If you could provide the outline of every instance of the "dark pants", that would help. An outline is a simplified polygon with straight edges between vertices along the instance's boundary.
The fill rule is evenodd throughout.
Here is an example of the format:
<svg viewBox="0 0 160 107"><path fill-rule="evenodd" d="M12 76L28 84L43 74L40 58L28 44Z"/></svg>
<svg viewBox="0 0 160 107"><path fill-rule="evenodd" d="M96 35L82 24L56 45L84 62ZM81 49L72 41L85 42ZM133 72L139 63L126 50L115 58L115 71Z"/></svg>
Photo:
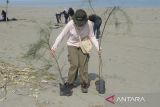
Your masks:
<svg viewBox="0 0 160 107"><path fill-rule="evenodd" d="M99 39L100 33L100 27L102 23L102 20L101 19L97 19L95 22L93 28L95 36L96 34L96 39Z"/></svg>
<svg viewBox="0 0 160 107"><path fill-rule="evenodd" d="M57 23L60 23L61 21L61 14L58 14L57 12L56 17Z"/></svg>
<svg viewBox="0 0 160 107"><path fill-rule="evenodd" d="M67 25L69 16L67 15L68 16L64 16L65 20L65 22Z"/></svg>

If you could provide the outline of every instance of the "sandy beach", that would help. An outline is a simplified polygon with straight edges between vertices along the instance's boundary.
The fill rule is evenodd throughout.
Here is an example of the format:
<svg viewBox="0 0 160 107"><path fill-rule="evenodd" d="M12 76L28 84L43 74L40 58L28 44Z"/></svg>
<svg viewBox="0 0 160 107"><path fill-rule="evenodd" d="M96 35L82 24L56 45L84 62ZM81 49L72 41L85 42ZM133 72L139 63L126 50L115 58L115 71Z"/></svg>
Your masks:
<svg viewBox="0 0 160 107"><path fill-rule="evenodd" d="M89 77L91 81L91 85L87 94L82 93L79 86L73 90L73 95L69 97L59 96L59 89L58 84L60 80L56 66L51 57L48 51L45 49L40 50L41 56L37 59L27 59L23 58L29 49L31 47L41 39L45 37L43 37L44 31L41 35L40 31L50 29L49 32L50 36L49 40L50 44L52 44L65 25L64 23L59 26L56 26L56 22L55 13L64 9L60 8L35 7L9 7L8 14L8 18L16 18L18 21L0 22L0 62L13 65L22 71L25 68L31 67L37 70L42 69L49 65L51 67L44 72L46 72L54 74L54 80L46 80L43 85L45 88L35 88L34 93L32 93L25 95L21 95L15 94L15 90L13 85L9 85L7 88L7 92L6 99L0 100L0 107L10 107L14 105L14 107L83 107L107 107L105 99L109 93L160 93L160 77L159 79L160 71L160 29L160 8L118 8L111 16L107 24L102 40L102 46L103 72L102 76L106 83L106 94L99 95L95 87L95 82L97 79L99 59L94 47L90 56L89 69ZM58 60L64 77L66 80L69 65L67 55L66 39L64 39L56 53L59 58ZM108 14L103 15L106 9L101 8L95 9L96 13L102 17L103 22L101 27L101 31ZM89 15L92 13L92 9L85 9ZM0 70L4 69L1 66ZM1 78L0 81L4 81ZM45 83L49 83L46 86ZM2 93L2 87L0 92Z"/></svg>

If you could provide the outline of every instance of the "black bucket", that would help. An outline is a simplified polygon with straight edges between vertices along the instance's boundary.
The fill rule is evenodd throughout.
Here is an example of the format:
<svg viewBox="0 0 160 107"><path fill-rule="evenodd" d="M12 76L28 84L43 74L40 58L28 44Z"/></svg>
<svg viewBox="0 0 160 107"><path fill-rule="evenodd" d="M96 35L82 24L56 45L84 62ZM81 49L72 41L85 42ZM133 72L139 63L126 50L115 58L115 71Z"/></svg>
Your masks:
<svg viewBox="0 0 160 107"><path fill-rule="evenodd" d="M60 96L71 96L72 94L72 92L71 88L64 84L59 83L61 84L59 84L60 90Z"/></svg>
<svg viewBox="0 0 160 107"><path fill-rule="evenodd" d="M105 85L105 81L102 79L100 79L96 81L95 84L96 85L96 89L99 93L100 94L104 94L106 90Z"/></svg>

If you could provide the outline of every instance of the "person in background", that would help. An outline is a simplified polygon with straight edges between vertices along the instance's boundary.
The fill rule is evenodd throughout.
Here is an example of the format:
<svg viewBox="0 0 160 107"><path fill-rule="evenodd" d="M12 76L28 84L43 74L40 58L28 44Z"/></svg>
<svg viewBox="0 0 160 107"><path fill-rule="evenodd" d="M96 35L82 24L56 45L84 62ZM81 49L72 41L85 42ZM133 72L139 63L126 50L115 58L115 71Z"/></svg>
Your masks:
<svg viewBox="0 0 160 107"><path fill-rule="evenodd" d="M62 22L61 19L61 13L57 12L56 15L56 19L58 24Z"/></svg>
<svg viewBox="0 0 160 107"><path fill-rule="evenodd" d="M6 19L6 12L3 10L2 9L1 16L1 20L0 21L6 21L7 17Z"/></svg>
<svg viewBox="0 0 160 107"><path fill-rule="evenodd" d="M70 17L73 17L74 13L73 7L72 9L71 6L68 10L68 13Z"/></svg>
<svg viewBox="0 0 160 107"><path fill-rule="evenodd" d="M70 88L70 90L74 87L75 77L76 79L77 72L79 72L81 88L82 93L87 93L88 91L89 86L88 69L89 56L90 56L88 52L88 54L84 54L81 49L80 46L80 42L79 37L80 37L82 41L84 38L89 37L89 39L94 45L95 46L98 53L99 54L101 53L101 49L99 49L99 45L97 40L95 37L93 30L93 24L87 17L87 13L82 9L77 9L73 17L73 20L70 20L66 25L62 31L58 36L55 41L51 49L52 54L55 54L55 52L58 47L58 46L64 37L68 38L67 42L68 52L68 60L70 64L70 66L68 74L68 79L65 85Z"/></svg>
<svg viewBox="0 0 160 107"><path fill-rule="evenodd" d="M67 10L65 8L63 12L60 13L63 14L65 19L65 22L67 25L68 21L69 15Z"/></svg>
<svg viewBox="0 0 160 107"><path fill-rule="evenodd" d="M99 39L100 35L100 27L102 23L102 21L101 17L95 14L91 14L88 19L94 23L93 29L94 31L95 36L96 34L96 39Z"/></svg>

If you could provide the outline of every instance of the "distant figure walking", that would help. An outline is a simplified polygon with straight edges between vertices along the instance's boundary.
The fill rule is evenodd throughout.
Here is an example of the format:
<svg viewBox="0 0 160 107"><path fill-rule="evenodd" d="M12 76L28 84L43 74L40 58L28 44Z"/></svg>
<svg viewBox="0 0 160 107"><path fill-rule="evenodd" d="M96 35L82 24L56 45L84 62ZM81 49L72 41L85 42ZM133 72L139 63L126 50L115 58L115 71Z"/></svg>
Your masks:
<svg viewBox="0 0 160 107"><path fill-rule="evenodd" d="M89 16L89 20L93 22L94 24L93 28L94 32L95 36L96 34L96 39L99 39L100 35L100 27L102 23L102 20L100 16L93 14L92 14Z"/></svg>

